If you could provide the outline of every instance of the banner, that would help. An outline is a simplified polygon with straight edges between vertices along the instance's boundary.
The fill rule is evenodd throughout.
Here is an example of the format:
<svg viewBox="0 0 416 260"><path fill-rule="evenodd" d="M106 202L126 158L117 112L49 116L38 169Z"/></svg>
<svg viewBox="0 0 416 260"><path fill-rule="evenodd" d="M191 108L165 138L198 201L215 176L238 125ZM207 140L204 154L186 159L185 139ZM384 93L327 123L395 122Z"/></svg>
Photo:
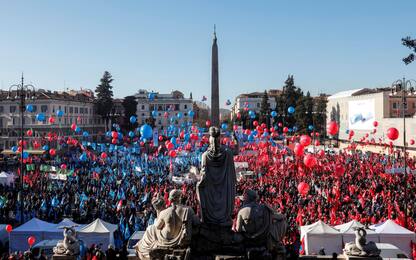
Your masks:
<svg viewBox="0 0 416 260"><path fill-rule="evenodd" d="M373 123L375 120L375 104L374 99L370 99L366 100L357 100L348 102L348 117L349 129L360 130L371 130L374 128Z"/></svg>
<svg viewBox="0 0 416 260"><path fill-rule="evenodd" d="M153 131L153 145L154 147L158 147L159 146L158 142L159 142L158 136L159 137L158 133L158 129L156 128L154 128Z"/></svg>

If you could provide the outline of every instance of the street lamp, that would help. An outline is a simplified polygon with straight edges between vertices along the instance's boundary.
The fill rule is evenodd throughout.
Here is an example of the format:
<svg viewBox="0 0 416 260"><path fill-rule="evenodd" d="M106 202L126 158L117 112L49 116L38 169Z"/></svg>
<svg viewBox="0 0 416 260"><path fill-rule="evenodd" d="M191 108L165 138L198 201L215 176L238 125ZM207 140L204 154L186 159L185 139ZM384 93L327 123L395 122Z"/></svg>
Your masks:
<svg viewBox="0 0 416 260"><path fill-rule="evenodd" d="M406 116L405 111L407 108L407 96L415 95L415 90L413 86L412 82L416 83L416 80L407 80L403 77L404 78L393 82L390 96L399 96L401 91L401 98L402 106L400 106L402 114L403 122L403 147L404 169L404 174L403 181L405 189L405 208L404 212L405 216L405 225L407 228L407 218L408 202L407 179L407 159L406 150L407 146L406 141Z"/></svg>
<svg viewBox="0 0 416 260"><path fill-rule="evenodd" d="M20 170L20 182L21 188L18 196L20 199L20 210L21 212L20 221L22 225L24 221L24 203L23 199L24 183L23 185L24 177L24 155L23 157L24 151L24 113L26 106L26 100L33 100L36 94L34 86L29 84L24 85L24 78L22 73L21 83L10 86L8 93L7 99L12 100L20 100L21 125L20 126L21 155Z"/></svg>

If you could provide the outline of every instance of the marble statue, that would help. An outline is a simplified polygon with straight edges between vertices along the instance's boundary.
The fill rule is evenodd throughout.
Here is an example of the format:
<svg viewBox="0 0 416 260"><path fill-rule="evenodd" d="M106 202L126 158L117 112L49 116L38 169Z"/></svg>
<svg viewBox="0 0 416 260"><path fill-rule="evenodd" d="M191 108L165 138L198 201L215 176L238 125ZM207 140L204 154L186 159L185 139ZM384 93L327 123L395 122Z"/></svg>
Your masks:
<svg viewBox="0 0 416 260"><path fill-rule="evenodd" d="M286 217L283 215L278 213L273 209L267 205L259 204L257 201L258 197L256 192L252 190L247 190L244 195L243 206L239 211L237 217L236 232L242 233L244 237L248 240L249 244L258 245L262 244L267 246L268 251L280 254L284 252L284 247L282 243L283 238L285 235L287 227Z"/></svg>
<svg viewBox="0 0 416 260"><path fill-rule="evenodd" d="M192 209L192 208L185 206L179 204L182 192L179 190L172 190L169 195L169 199L171 203L171 206L158 212L157 217L153 225L148 226L143 237L135 247L138 257L143 260L152 259L157 259L157 257L153 257L154 254L161 251L168 252L178 249L185 249L190 245L192 233L192 227L198 224L199 220ZM154 206L157 205L161 206L161 202L157 199L152 201Z"/></svg>
<svg viewBox="0 0 416 260"><path fill-rule="evenodd" d="M234 150L220 146L220 130L216 127L210 127L209 132L209 149L202 155L201 168L201 179L197 184L197 194L200 207L201 219L203 223L212 224L223 226L232 226L232 220L231 216L233 212L236 190L236 175L233 156L238 153L238 145L234 134L234 141L235 145Z"/></svg>
<svg viewBox="0 0 416 260"><path fill-rule="evenodd" d="M68 255L72 256L79 255L80 251L80 243L77 237L76 232L74 228L75 226L68 227L64 226L65 227L59 227L64 229L63 234L65 239L58 241L57 245L53 248L53 252L58 255Z"/></svg>
<svg viewBox="0 0 416 260"><path fill-rule="evenodd" d="M377 248L376 244L372 241L371 241L367 243L366 238L367 233L365 229L366 228L358 227L355 231L356 239L355 237L355 242L350 242L345 245L344 250L343 250L345 255L352 256L363 256L378 257L380 254L381 250Z"/></svg>

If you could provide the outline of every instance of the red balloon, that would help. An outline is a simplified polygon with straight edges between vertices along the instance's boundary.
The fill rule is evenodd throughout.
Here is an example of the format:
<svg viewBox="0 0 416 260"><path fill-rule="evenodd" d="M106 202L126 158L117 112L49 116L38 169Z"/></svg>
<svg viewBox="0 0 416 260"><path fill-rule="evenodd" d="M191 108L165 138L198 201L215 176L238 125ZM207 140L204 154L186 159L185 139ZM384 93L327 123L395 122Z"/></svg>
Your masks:
<svg viewBox="0 0 416 260"><path fill-rule="evenodd" d="M337 134L339 130L339 126L338 125L335 121L330 121L332 122L329 122L327 126L327 130L328 134L333 136Z"/></svg>
<svg viewBox="0 0 416 260"><path fill-rule="evenodd" d="M50 124L54 124L55 122L55 118L54 117L50 117L48 120Z"/></svg>
<svg viewBox="0 0 416 260"><path fill-rule="evenodd" d="M160 136L158 137L159 141L163 141L163 136Z"/></svg>
<svg viewBox="0 0 416 260"><path fill-rule="evenodd" d="M233 125L233 130L236 131L238 130L238 125Z"/></svg>
<svg viewBox="0 0 416 260"><path fill-rule="evenodd" d="M283 125L280 121L278 124L278 127L282 127Z"/></svg>
<svg viewBox="0 0 416 260"><path fill-rule="evenodd" d="M237 118L240 119L241 117L241 113L239 111L237 114Z"/></svg>
<svg viewBox="0 0 416 260"><path fill-rule="evenodd" d="M211 121L209 120L208 119L205 123L207 127L210 127L211 125Z"/></svg>
<svg viewBox="0 0 416 260"><path fill-rule="evenodd" d="M301 195L305 195L308 194L310 188L308 183L302 182L300 184L299 182L297 189L298 187L298 191Z"/></svg>
<svg viewBox="0 0 416 260"><path fill-rule="evenodd" d="M415 140L413 139L410 140L410 145L414 145L415 144Z"/></svg>
<svg viewBox="0 0 416 260"><path fill-rule="evenodd" d="M49 154L52 156L55 156L56 154L56 150L52 148L49 150Z"/></svg>
<svg viewBox="0 0 416 260"><path fill-rule="evenodd" d="M36 240L36 239L34 236L30 236L27 241L30 247L34 246L32 245L35 244Z"/></svg>
<svg viewBox="0 0 416 260"><path fill-rule="evenodd" d="M338 164L335 167L335 174L337 177L341 177L345 172L345 168L342 166L344 165Z"/></svg>
<svg viewBox="0 0 416 260"><path fill-rule="evenodd" d="M78 126L74 123L71 124L71 128L74 132L75 131L77 127Z"/></svg>
<svg viewBox="0 0 416 260"><path fill-rule="evenodd" d="M6 225L6 228L5 228L8 234L9 233L12 231L12 226L10 224Z"/></svg>
<svg viewBox="0 0 416 260"><path fill-rule="evenodd" d="M118 138L118 132L114 131L112 133L112 138L114 139Z"/></svg>
<svg viewBox="0 0 416 260"><path fill-rule="evenodd" d="M169 156L173 158L177 157L175 156L177 155L175 150L171 150L170 152L169 150Z"/></svg>
<svg viewBox="0 0 416 260"><path fill-rule="evenodd" d="M300 145L302 144L296 143L294 148L293 150L296 156L302 156L304 152L304 146Z"/></svg>
<svg viewBox="0 0 416 260"><path fill-rule="evenodd" d="M107 154L104 152L102 152L100 156L102 159L106 159L107 158Z"/></svg>
<svg viewBox="0 0 416 260"><path fill-rule="evenodd" d="M314 144L315 146L319 146L320 145L320 141L319 140L315 140Z"/></svg>
<svg viewBox="0 0 416 260"><path fill-rule="evenodd" d="M169 150L173 150L174 148L174 144L170 142L166 145L168 149Z"/></svg>
<svg viewBox="0 0 416 260"><path fill-rule="evenodd" d="M67 167L67 165L65 164L61 164L60 168L63 170L65 170Z"/></svg>
<svg viewBox="0 0 416 260"><path fill-rule="evenodd" d="M310 154L309 154L305 155L305 156L303 161L306 166L310 168L314 167L317 164L317 160L314 155Z"/></svg>
<svg viewBox="0 0 416 260"><path fill-rule="evenodd" d="M264 123L262 123L261 126L263 129L266 128L266 124Z"/></svg>
<svg viewBox="0 0 416 260"><path fill-rule="evenodd" d="M287 128L289 127L284 127L283 130L284 133L287 133L289 129Z"/></svg>
<svg viewBox="0 0 416 260"><path fill-rule="evenodd" d="M378 122L376 121L374 121L373 124L374 127L377 127L378 126Z"/></svg>
<svg viewBox="0 0 416 260"><path fill-rule="evenodd" d="M311 138L307 135L302 135L300 138L300 144L305 147L309 146L311 142Z"/></svg>
<svg viewBox="0 0 416 260"><path fill-rule="evenodd" d="M399 137L399 132L396 128L392 127L393 128L389 128L387 131L387 136L390 140L394 141L395 140Z"/></svg>
<svg viewBox="0 0 416 260"><path fill-rule="evenodd" d="M319 150L318 155L322 157L323 156L325 155L325 151L323 150Z"/></svg>
<svg viewBox="0 0 416 260"><path fill-rule="evenodd" d="M112 144L117 144L117 141L119 141L115 138L112 139Z"/></svg>
<svg viewBox="0 0 416 260"><path fill-rule="evenodd" d="M258 121L254 120L256 121L253 121L253 126L257 127L258 125Z"/></svg>
<svg viewBox="0 0 416 260"><path fill-rule="evenodd" d="M352 137L354 136L355 132L352 130L349 131L349 136Z"/></svg>

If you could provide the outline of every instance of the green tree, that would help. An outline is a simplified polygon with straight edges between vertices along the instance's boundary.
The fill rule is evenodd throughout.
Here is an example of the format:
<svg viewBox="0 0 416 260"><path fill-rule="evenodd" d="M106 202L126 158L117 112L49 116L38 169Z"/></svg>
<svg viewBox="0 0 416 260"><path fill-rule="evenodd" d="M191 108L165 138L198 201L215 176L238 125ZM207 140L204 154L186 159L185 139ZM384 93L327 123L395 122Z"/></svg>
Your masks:
<svg viewBox="0 0 416 260"><path fill-rule="evenodd" d="M260 121L261 123L265 123L268 127L269 129L270 125L269 117L270 111L270 105L268 101L269 99L268 95L266 90L265 90L263 95L262 98L260 110L260 116L259 114Z"/></svg>
<svg viewBox="0 0 416 260"><path fill-rule="evenodd" d="M133 124L130 123L130 117L133 116L137 116L137 108L138 102L137 102L135 97L133 96L126 96L123 100L122 105L124 109L124 128L128 130L131 130L137 127L138 123L137 122Z"/></svg>
<svg viewBox="0 0 416 260"><path fill-rule="evenodd" d="M106 131L107 129L108 122L109 118L109 115L112 110L113 106L113 93L112 88L113 88L111 84L113 80L111 74L107 71L105 71L102 78L101 77L100 83L97 87L95 91L97 95L95 106L98 115L99 115L105 120L106 126Z"/></svg>
<svg viewBox="0 0 416 260"><path fill-rule="evenodd" d="M294 79L293 75L289 75L287 79L283 88L282 96L282 100L284 103L283 107L284 109L283 113L285 118L284 119L284 125L291 128L296 125L296 122L295 115L291 114L288 113L288 108L292 106L293 106L295 109L299 99L303 96L303 93L301 89L295 86ZM296 115L297 111L295 111Z"/></svg>
<svg viewBox="0 0 416 260"><path fill-rule="evenodd" d="M321 134L320 135L324 137L326 133L326 127L327 113L326 115L327 107L327 98L325 94L320 94L320 96L315 99L315 108L314 119L314 125L315 131L316 131Z"/></svg>

